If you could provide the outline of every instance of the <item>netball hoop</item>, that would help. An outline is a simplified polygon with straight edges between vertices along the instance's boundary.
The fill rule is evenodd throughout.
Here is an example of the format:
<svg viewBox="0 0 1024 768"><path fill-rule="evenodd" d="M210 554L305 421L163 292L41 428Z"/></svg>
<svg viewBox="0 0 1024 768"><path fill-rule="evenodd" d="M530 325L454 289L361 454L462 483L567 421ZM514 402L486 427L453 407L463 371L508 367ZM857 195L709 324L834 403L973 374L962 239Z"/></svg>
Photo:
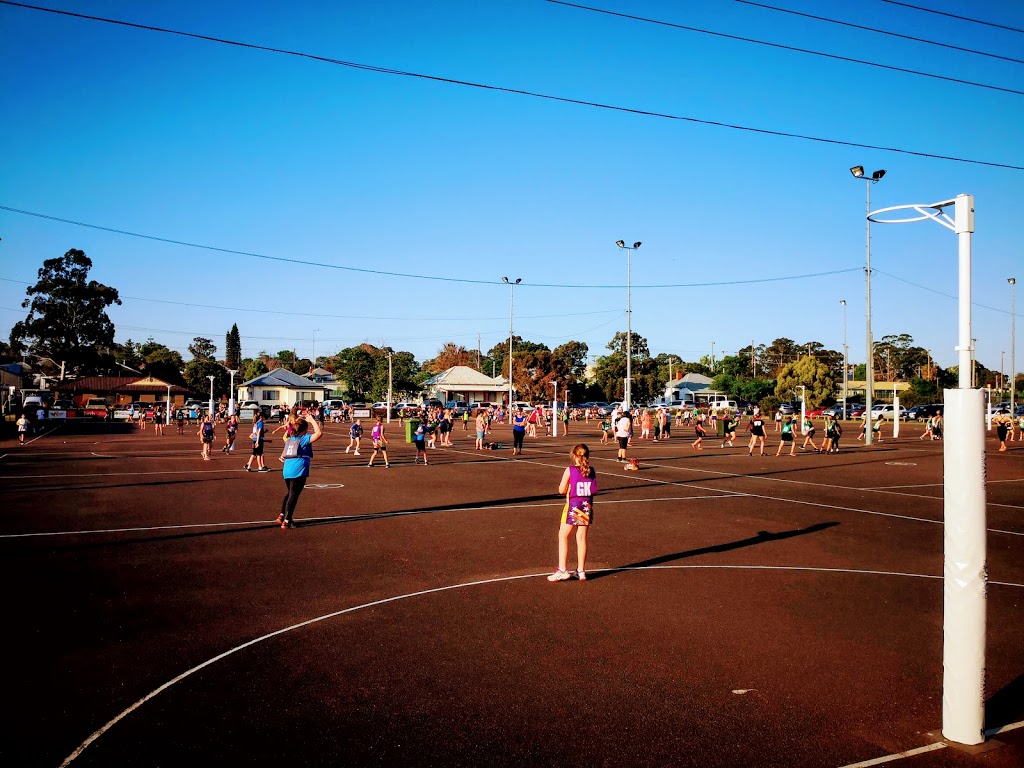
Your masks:
<svg viewBox="0 0 1024 768"><path fill-rule="evenodd" d="M986 562L986 520L984 391L971 389L971 236L974 230L974 198L963 193L954 199L935 203L894 206L870 212L866 218L875 223L894 224L931 220L956 233L959 243L959 325L958 332L959 388L945 390L944 491L944 585L943 710L942 733L946 739L964 744L978 744L984 741L985 652L987 567ZM914 212L902 218L882 218L899 211ZM954 210L952 218L944 211L952 205Z"/></svg>

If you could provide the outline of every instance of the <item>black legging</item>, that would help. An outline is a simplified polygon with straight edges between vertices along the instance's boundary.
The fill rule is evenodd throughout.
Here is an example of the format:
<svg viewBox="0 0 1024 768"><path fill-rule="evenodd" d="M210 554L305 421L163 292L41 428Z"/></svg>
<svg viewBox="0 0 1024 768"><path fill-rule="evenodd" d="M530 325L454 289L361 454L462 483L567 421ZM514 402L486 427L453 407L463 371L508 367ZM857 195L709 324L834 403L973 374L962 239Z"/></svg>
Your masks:
<svg viewBox="0 0 1024 768"><path fill-rule="evenodd" d="M295 478L285 478L287 492L283 500L281 514L283 515L286 522L291 522L298 499L307 481L307 476Z"/></svg>
<svg viewBox="0 0 1024 768"><path fill-rule="evenodd" d="M525 434L525 430L513 429L513 443L514 449L522 450Z"/></svg>

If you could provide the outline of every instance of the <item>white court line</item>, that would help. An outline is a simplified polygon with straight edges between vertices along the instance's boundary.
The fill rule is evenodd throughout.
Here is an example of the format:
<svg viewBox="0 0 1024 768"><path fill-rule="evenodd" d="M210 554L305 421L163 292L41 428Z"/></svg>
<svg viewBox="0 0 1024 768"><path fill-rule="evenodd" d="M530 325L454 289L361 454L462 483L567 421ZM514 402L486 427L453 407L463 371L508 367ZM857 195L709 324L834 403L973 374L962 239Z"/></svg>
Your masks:
<svg viewBox="0 0 1024 768"><path fill-rule="evenodd" d="M51 434L59 429L60 425L59 424L52 429L24 443L25 447L26 446L30 445L36 441L41 439Z"/></svg>
<svg viewBox="0 0 1024 768"><path fill-rule="evenodd" d="M151 699L183 680L209 666L245 649L285 633L360 610L421 596L477 586L535 578L549 575L546 571L539 573L495 578L438 587L381 599L315 617L260 636L232 648L189 669L145 695L95 731L62 762L60 768L67 768L82 752L119 722ZM653 570L750 570L773 571L809 571L844 574L894 576L930 579L943 579L937 575L851 569L837 569L806 567L731 565L662 565L658 566L629 566L617 568L596 569L593 573ZM1024 588L1024 584L1009 585ZM1010 730L1009 725L1002 730Z"/></svg>
<svg viewBox="0 0 1024 768"><path fill-rule="evenodd" d="M841 766L841 768L867 768L926 753L942 749L947 748L947 744L943 742L937 742L929 745L868 760Z"/></svg>
<svg viewBox="0 0 1024 768"><path fill-rule="evenodd" d="M867 488L866 490L885 490L890 489L913 488L938 487L942 487L945 483L930 483L926 484L901 485L887 486L883 486ZM1024 478L1019 478L1015 479L993 480L986 479L986 485L1002 483L1017 483L1024 482Z"/></svg>
<svg viewBox="0 0 1024 768"><path fill-rule="evenodd" d="M7 539L135 532L260 525L271 525L274 520L249 520L251 521L219 522L121 528L39 532L12 534L0 534L0 539ZM304 517L299 520L300 524L313 522L350 520L354 521L425 514L503 509L517 509L555 507L563 507L563 501L547 503L487 505L455 508L439 510L403 510L388 512L318 517ZM644 499L604 500L601 505L653 503L686 500L699 500L715 498L733 498L736 494L729 493L724 494Z"/></svg>
<svg viewBox="0 0 1024 768"><path fill-rule="evenodd" d="M761 494L736 491L734 495L799 504L894 518L940 525L944 525L944 521L872 510L777 497ZM849 490L869 490L801 481L796 481L777 478L769 478L710 470L685 467L677 467L661 464L648 463L647 466L669 470L678 469L694 473L706 472L724 476L720 478L706 478L707 482L718 479L741 478L772 481ZM689 482L677 482L645 477L632 473L631 479L659 484L721 492L721 489ZM1024 532L987 528L988 532L1005 534L1015 536L1024 536ZM507 461L516 461L522 463L532 463L544 466L562 466L542 462L518 459L503 459ZM920 496L913 494L897 494L934 500L938 497ZM613 461L602 457L595 457L599 461Z"/></svg>

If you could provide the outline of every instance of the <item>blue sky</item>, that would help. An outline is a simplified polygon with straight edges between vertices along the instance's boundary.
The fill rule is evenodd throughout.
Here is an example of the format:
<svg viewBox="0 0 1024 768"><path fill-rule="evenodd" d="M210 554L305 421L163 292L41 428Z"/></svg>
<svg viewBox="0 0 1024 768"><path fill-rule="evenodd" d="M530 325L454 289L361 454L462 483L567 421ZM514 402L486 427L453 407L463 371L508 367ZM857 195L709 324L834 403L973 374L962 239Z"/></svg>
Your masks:
<svg viewBox="0 0 1024 768"><path fill-rule="evenodd" d="M845 298L851 361L864 360L864 186L847 171L854 164L889 172L871 191L873 208L975 195L974 328L980 362L996 370L1010 347L1010 275L1024 280L1023 171L779 137L353 69L305 59L0 5L0 68L4 96L0 205L105 227L291 260L481 282L432 281L269 260L135 238L0 210L0 324L5 330L25 315L19 304L43 260L80 247L94 260L93 278L120 289L124 304L111 310L120 340L153 338L184 352L194 335L210 336L223 352L224 334L237 322L246 356L286 349L324 355L365 341L432 357L446 340L485 351L508 336L509 291L501 276L524 279L515 294L515 333L552 347L575 338L600 355L615 331L625 329L626 259L614 241L644 242L632 259L632 327L659 351L697 360L715 344L716 356L782 336L841 349ZM229 3L48 2L57 8L377 66L744 126L1024 167L1024 96L811 56L534 0L380 0L371 2ZM596 7L1024 91L1024 65L853 30L729 0L674 2L604 0ZM944 366L956 364L956 301L957 283L957 238L934 222L873 227L873 322L875 337L908 332ZM779 6L1024 60L1024 35L871 0L856 4L778 0ZM1024 29L1024 3L921 0L918 5ZM814 273L832 275L787 281L665 288L666 284L757 280Z"/></svg>

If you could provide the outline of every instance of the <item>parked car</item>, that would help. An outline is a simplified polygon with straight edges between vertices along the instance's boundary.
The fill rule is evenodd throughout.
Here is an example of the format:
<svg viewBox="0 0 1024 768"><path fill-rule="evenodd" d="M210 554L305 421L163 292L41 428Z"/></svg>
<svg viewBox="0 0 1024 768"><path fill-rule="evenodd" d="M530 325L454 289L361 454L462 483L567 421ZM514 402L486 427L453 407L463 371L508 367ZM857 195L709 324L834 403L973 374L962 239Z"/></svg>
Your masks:
<svg viewBox="0 0 1024 768"><path fill-rule="evenodd" d="M845 415L844 412L844 408L842 403L838 403L825 410L825 413L829 413L836 419L855 418L852 414L857 409L863 410L863 406L857 404L847 403Z"/></svg>
<svg viewBox="0 0 1024 768"><path fill-rule="evenodd" d="M855 419L860 419L864 413L866 409L863 405L855 405L850 407L850 412L848 418L852 420Z"/></svg>
<svg viewBox="0 0 1024 768"><path fill-rule="evenodd" d="M806 411L806 416L810 418L821 418L824 414L826 410L822 407L819 407Z"/></svg>
<svg viewBox="0 0 1024 768"><path fill-rule="evenodd" d="M784 402L779 405L778 410L782 415L792 415L799 412L799 406L800 405L788 402Z"/></svg>
<svg viewBox="0 0 1024 768"><path fill-rule="evenodd" d="M890 421L895 418L896 411L893 404L889 403L873 405L871 412L871 417L874 421L881 416ZM904 421L907 417L907 409L900 405L899 410L899 418Z"/></svg>
<svg viewBox="0 0 1024 768"><path fill-rule="evenodd" d="M940 403L934 404L921 404L910 408L907 412L906 418L917 421L929 418L935 415L941 411L944 405Z"/></svg>
<svg viewBox="0 0 1024 768"><path fill-rule="evenodd" d="M445 406L446 409L452 411L454 415L461 416L469 407L469 403L466 401L461 401L454 400L446 402Z"/></svg>

